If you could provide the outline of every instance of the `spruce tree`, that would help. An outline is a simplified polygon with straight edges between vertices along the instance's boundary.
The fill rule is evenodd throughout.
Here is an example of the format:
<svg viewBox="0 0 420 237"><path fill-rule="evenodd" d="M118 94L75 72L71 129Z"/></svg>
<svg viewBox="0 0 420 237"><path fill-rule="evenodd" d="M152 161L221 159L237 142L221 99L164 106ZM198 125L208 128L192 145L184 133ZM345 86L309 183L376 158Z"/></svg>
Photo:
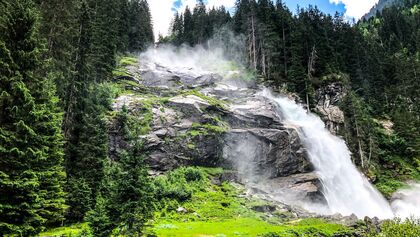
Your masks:
<svg viewBox="0 0 420 237"><path fill-rule="evenodd" d="M65 175L62 165L63 157L61 127L61 121L62 117L57 105L58 100L55 96L55 90L50 77L45 77L45 64L41 60L44 51L38 32L38 14L32 1L28 0L9 0L0 2L0 60L0 220L0 233L24 236L34 235L40 232L45 225L61 221L65 207L62 185Z"/></svg>
<svg viewBox="0 0 420 237"><path fill-rule="evenodd" d="M93 10L93 16L91 31L91 50L89 55L89 59L92 66L92 77L98 83L106 81L111 78L112 72L116 65L116 61L115 56L117 52L118 36L118 31L116 21L118 15L117 10L117 4L116 0L98 1L94 0L95 4Z"/></svg>

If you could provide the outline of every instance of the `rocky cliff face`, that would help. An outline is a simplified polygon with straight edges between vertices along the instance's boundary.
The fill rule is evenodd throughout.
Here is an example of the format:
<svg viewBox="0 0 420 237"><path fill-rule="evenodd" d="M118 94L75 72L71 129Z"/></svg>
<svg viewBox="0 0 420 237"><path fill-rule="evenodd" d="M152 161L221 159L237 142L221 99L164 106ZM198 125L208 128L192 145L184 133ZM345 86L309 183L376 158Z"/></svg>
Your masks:
<svg viewBox="0 0 420 237"><path fill-rule="evenodd" d="M344 113L339 107L340 102L342 102L344 98L347 94L345 89L343 85L339 82L335 82L322 87L317 90L315 98L316 100L316 109L321 118L325 123L326 127L330 132L337 135L339 131L344 128Z"/></svg>
<svg viewBox="0 0 420 237"><path fill-rule="evenodd" d="M241 182L252 186L254 191L280 196L287 194L292 197L322 201L319 182L298 136L298 128L285 126L274 104L264 97L258 94L258 90L253 83L246 82L237 76L221 76L217 74L205 72L200 73L186 68L181 71L151 62L129 67L130 77L125 77L120 83L124 84L128 92L115 99L114 110L119 111L125 104L131 113L139 115L139 121L149 120L149 127L142 137L148 152L148 162L152 170L157 173L167 171L180 166L219 166L237 171L237 177ZM127 145L119 139L118 129L111 129L110 138L110 155L117 158L117 151ZM335 98L328 96L328 102Z"/></svg>

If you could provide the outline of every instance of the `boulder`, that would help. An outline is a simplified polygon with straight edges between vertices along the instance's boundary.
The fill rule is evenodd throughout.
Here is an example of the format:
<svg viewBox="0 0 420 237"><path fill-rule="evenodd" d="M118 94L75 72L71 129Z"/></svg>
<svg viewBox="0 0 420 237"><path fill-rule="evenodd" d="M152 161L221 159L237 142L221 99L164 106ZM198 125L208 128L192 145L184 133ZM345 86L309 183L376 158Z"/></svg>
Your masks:
<svg viewBox="0 0 420 237"><path fill-rule="evenodd" d="M226 114L225 118L233 128L249 127L266 128L281 127L281 120L276 112L276 108L267 98L259 96L254 96L243 100L238 100L238 102L230 105L229 110L230 113Z"/></svg>
<svg viewBox="0 0 420 237"><path fill-rule="evenodd" d="M309 172L307 173L302 173L291 175L286 177L282 177L265 180L257 184L257 187L265 192L277 197L281 200L287 203L297 203L303 201L307 201L319 203L325 203L325 200L322 194L321 189L321 184L318 175L314 172Z"/></svg>
<svg viewBox="0 0 420 237"><path fill-rule="evenodd" d="M256 205L251 207L251 209L257 212L268 213L272 213L276 211L276 207L275 205L267 204L262 204L260 205Z"/></svg>
<svg viewBox="0 0 420 237"><path fill-rule="evenodd" d="M191 117L203 114L203 113L210 105L207 101L195 95L179 95L181 96L177 96L170 99L168 105L177 109L182 112L186 115L190 117Z"/></svg>
<svg viewBox="0 0 420 237"><path fill-rule="evenodd" d="M218 82L222 80L222 78L220 75L216 74L207 74L197 77L181 77L181 82L185 87L189 88L208 87L213 85Z"/></svg>

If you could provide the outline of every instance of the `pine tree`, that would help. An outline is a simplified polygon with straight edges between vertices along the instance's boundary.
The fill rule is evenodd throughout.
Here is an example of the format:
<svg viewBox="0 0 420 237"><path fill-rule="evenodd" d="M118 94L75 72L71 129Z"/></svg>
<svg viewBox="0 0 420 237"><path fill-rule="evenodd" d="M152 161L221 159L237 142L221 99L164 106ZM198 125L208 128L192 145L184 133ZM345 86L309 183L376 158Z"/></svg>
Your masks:
<svg viewBox="0 0 420 237"><path fill-rule="evenodd" d="M117 51L118 37L118 31L115 19L117 19L117 5L116 0L98 1L95 0L95 5L93 9L93 17L91 31L92 29L91 46L91 50L89 55L89 59L92 66L92 77L98 83L106 81L111 78L112 72L116 65L116 61L115 56Z"/></svg>
<svg viewBox="0 0 420 237"><path fill-rule="evenodd" d="M61 134L61 114L57 105L58 100L55 96L55 89L50 78L45 77L45 65L41 60L44 51L38 32L38 14L32 1L28 0L20 0L16 1L2 1L0 5L0 28L2 33L0 37L0 168L0 234L15 234L23 236L28 236L38 234L46 224L61 221L65 207L62 185L65 175L62 165L63 153L62 147L63 141Z"/></svg>
<svg viewBox="0 0 420 237"><path fill-rule="evenodd" d="M95 196L98 192L104 176L104 167L107 160L108 150L108 131L105 116L106 111L110 111L111 101L111 96L109 91L106 87L95 84L86 84L84 90L84 97L79 100L76 116L78 122L73 124L71 136L68 143L67 151L67 162L66 166L68 175L68 181L69 203L71 207L68 214L68 219L76 221L82 221L86 212L92 209L95 202Z"/></svg>
<svg viewBox="0 0 420 237"><path fill-rule="evenodd" d="M119 161L115 164L110 177L114 177L110 184L105 186L110 187L109 194L110 199L109 204L109 208L113 214L112 217L114 223L119 223L123 226L122 230L123 234L131 236L141 236L144 229L144 225L151 217L153 209L153 189L147 171L147 166L144 157L144 150L141 143L137 138L140 133L140 129L133 118L128 113L126 108L123 108L117 119L118 126L124 140L131 146L119 154Z"/></svg>
<svg viewBox="0 0 420 237"><path fill-rule="evenodd" d="M139 51L146 50L154 41L153 28L152 26L150 9L147 1L143 0L134 0L130 1L129 22L129 51Z"/></svg>
<svg viewBox="0 0 420 237"><path fill-rule="evenodd" d="M96 204L94 209L87 214L87 216L86 220L88 221L91 228L94 236L101 237L106 237L110 236L111 233L115 227L115 226L111 221L108 207L107 200L99 193L96 198Z"/></svg>
<svg viewBox="0 0 420 237"><path fill-rule="evenodd" d="M57 89L57 93L60 98L60 104L62 108L67 108L67 99L68 87L73 77L74 69L75 47L78 35L77 18L77 11L79 7L79 0L70 0L66 1L56 0L37 0L41 15L40 33L47 41L46 47L47 45L48 54L46 55L52 62L48 71L54 73L55 82Z"/></svg>
<svg viewBox="0 0 420 237"><path fill-rule="evenodd" d="M188 6L187 6L184 13L184 23L183 27L184 31L183 36L183 41L192 46L194 45L194 40L193 36L194 28L194 23L192 14Z"/></svg>

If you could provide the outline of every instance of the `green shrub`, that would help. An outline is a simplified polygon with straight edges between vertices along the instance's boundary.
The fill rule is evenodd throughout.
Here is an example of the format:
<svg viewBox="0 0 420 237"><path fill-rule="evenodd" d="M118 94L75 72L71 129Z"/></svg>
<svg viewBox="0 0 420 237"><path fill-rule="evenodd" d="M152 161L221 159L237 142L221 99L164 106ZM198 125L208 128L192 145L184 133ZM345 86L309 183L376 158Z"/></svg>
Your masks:
<svg viewBox="0 0 420 237"><path fill-rule="evenodd" d="M208 182L206 174L203 170L193 167L183 167L176 170L172 171L167 174L163 176L156 177L154 184L156 196L159 200L167 198L171 199L175 199L182 202L190 199L194 191L202 189L204 182Z"/></svg>
<svg viewBox="0 0 420 237"><path fill-rule="evenodd" d="M270 233L272 232L268 233L258 236L261 237L282 237L280 235L276 233Z"/></svg>
<svg viewBox="0 0 420 237"><path fill-rule="evenodd" d="M413 219L413 218L402 221L402 220L397 218L397 219L385 221L381 226L381 233L376 236L387 237L409 237L420 236L420 219Z"/></svg>
<svg viewBox="0 0 420 237"><path fill-rule="evenodd" d="M186 181L189 182L204 181L206 177L205 173L201 170L196 168L191 167L187 167L182 171L184 174Z"/></svg>

